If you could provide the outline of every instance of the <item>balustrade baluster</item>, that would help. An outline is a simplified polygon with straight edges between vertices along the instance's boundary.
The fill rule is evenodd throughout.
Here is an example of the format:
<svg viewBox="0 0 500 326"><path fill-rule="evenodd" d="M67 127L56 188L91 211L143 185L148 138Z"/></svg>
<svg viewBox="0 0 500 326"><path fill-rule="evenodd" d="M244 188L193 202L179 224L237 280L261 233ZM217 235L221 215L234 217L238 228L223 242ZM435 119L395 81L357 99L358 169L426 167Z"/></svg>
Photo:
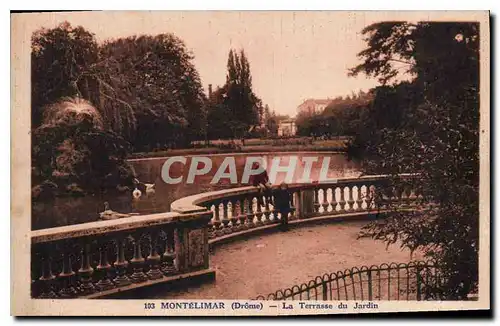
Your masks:
<svg viewBox="0 0 500 326"><path fill-rule="evenodd" d="M223 206L223 217L222 221L223 225L222 233L224 234L228 234L231 233L231 229L228 226L228 225L230 221L228 217L228 212L229 208L228 206L228 202L227 200L222 202Z"/></svg>
<svg viewBox="0 0 500 326"><path fill-rule="evenodd" d="M247 208L247 212L246 216L247 216L246 220L247 228L248 229L255 227L254 220L253 203L253 199L252 197L248 197L246 198Z"/></svg>
<svg viewBox="0 0 500 326"><path fill-rule="evenodd" d="M353 211L354 209L354 202L353 194L354 190L352 186L348 186L347 188L348 192L348 198L347 203L349 207L348 211Z"/></svg>
<svg viewBox="0 0 500 326"><path fill-rule="evenodd" d="M142 282L147 280L147 276L144 272L144 265L145 261L143 257L141 246L141 236L138 234L133 237L134 254L133 258L129 261L133 269L133 274L129 277L133 283L137 283Z"/></svg>
<svg viewBox="0 0 500 326"><path fill-rule="evenodd" d="M149 269L146 274L147 274L148 278L153 280L155 279L159 279L163 277L163 273L160 269L161 258L157 251L157 247L158 243L157 243L159 236L158 231L152 231L149 238L150 244L150 252L147 258L148 266L149 264Z"/></svg>
<svg viewBox="0 0 500 326"><path fill-rule="evenodd" d="M99 275L99 280L96 284L96 287L99 291L103 291L111 289L115 286L114 285L109 276L111 268L108 259L108 244L105 239L100 245L99 250L99 263L96 269Z"/></svg>
<svg viewBox="0 0 500 326"><path fill-rule="evenodd" d="M322 205L323 210L323 214L327 214L328 210L328 208L330 204L328 201L327 194L328 196L328 188L326 187L322 189L323 196Z"/></svg>
<svg viewBox="0 0 500 326"><path fill-rule="evenodd" d="M52 260L49 253L44 253L41 261L42 269L42 274L39 280L41 283L41 291L40 298L56 298L57 294L54 291L54 283L56 278L52 271ZM43 248L47 250L49 248Z"/></svg>
<svg viewBox="0 0 500 326"><path fill-rule="evenodd" d="M116 275L113 281L117 286L126 286L132 283L127 275L127 269L129 264L125 257L125 248L126 240L123 236L119 236L116 240L116 254L117 258L113 265L114 265L116 271Z"/></svg>
<svg viewBox="0 0 500 326"><path fill-rule="evenodd" d="M293 206L293 202L291 203L292 209L288 214L288 221L291 221L296 219L296 216L294 215ZM283 217L281 213L280 213L278 217L278 211L276 210L275 209L274 214L275 218L277 223L281 222L281 220Z"/></svg>
<svg viewBox="0 0 500 326"><path fill-rule="evenodd" d="M363 185L359 185L358 187L357 185L357 197L355 201L356 203L356 210L359 211L363 210L363 204L365 195L363 193L362 188L363 190ZM368 191L366 185L365 187L365 191Z"/></svg>
<svg viewBox="0 0 500 326"><path fill-rule="evenodd" d="M211 239L215 238L215 227L213 222L215 217L215 207L213 211L211 208L212 204L209 204L207 208L207 209L212 211L212 218L209 220L208 225L208 233L209 239Z"/></svg>
<svg viewBox="0 0 500 326"><path fill-rule="evenodd" d="M173 274L176 272L175 264L174 259L175 261L175 252L174 248L175 246L175 242L174 235L175 231L173 227L169 227L166 231L165 250L163 254L163 257L161 266L161 270L164 275L168 275Z"/></svg>
<svg viewBox="0 0 500 326"><path fill-rule="evenodd" d="M238 201L238 211L237 209L238 214L237 219L238 217L239 223L238 230L241 231L245 230L247 227L245 224L246 216L244 211L245 207L244 203L244 199L243 198L239 200Z"/></svg>
<svg viewBox="0 0 500 326"><path fill-rule="evenodd" d="M264 224L271 224L272 222L270 218L271 213L270 204L270 197L265 197L264 215L265 217Z"/></svg>
<svg viewBox="0 0 500 326"><path fill-rule="evenodd" d="M236 200L233 200L231 203L231 219L230 217L231 225L231 230L232 232L236 232L239 230L238 223L237 225L238 220L236 208Z"/></svg>
<svg viewBox="0 0 500 326"><path fill-rule="evenodd" d="M81 261L81 268L77 271L81 281L80 290L83 295L91 294L96 291L95 287L92 282L92 277L94 270L91 265L90 243L84 243L82 248Z"/></svg>
<svg viewBox="0 0 500 326"><path fill-rule="evenodd" d="M340 187L340 199L338 203L340 207L340 212L344 212L346 210L345 208L346 204L345 197L345 187Z"/></svg>
<svg viewBox="0 0 500 326"><path fill-rule="evenodd" d="M215 206L214 214L215 216L214 224L215 228L215 235L218 236L219 236L223 235L223 230L222 232L223 226L223 225L220 219L220 203L216 203Z"/></svg>
<svg viewBox="0 0 500 326"><path fill-rule="evenodd" d="M331 200L332 214L336 214L338 213L337 208L337 203L338 203L336 198L337 194L337 189L336 187L332 187L332 196Z"/></svg>
<svg viewBox="0 0 500 326"><path fill-rule="evenodd" d="M366 205L366 210L369 210L377 208L378 203L379 199L377 197L377 190L378 190L375 185L370 185L366 186L366 201L365 199Z"/></svg>
<svg viewBox="0 0 500 326"><path fill-rule="evenodd" d="M61 283L61 287L59 291L59 296L64 298L68 298L76 296L77 292L73 284L75 273L72 269L71 255L68 249L67 245L65 245L63 256L62 265L62 272L58 275L58 279Z"/></svg>
<svg viewBox="0 0 500 326"><path fill-rule="evenodd" d="M321 205L319 201L319 193L320 189L315 189L313 190L314 196L314 205L313 203L314 208L314 212L316 213L320 213L320 207Z"/></svg>
<svg viewBox="0 0 500 326"><path fill-rule="evenodd" d="M262 208L260 204L259 200L257 197L256 204L256 216L257 220L256 225L258 226L262 226L263 224L262 219L263 215Z"/></svg>

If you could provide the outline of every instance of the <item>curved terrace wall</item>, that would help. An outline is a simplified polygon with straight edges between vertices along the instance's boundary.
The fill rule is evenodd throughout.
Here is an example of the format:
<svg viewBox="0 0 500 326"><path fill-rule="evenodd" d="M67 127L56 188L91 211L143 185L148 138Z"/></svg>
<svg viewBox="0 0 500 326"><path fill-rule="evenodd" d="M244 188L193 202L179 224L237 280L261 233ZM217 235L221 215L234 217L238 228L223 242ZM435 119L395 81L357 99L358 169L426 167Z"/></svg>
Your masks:
<svg viewBox="0 0 500 326"><path fill-rule="evenodd" d="M209 245L266 230L274 229L283 217L273 208L272 199L268 200L254 187L242 187L233 189L208 192L179 199L171 204L172 212L137 216L122 219L89 223L32 231L31 236L31 282L32 296L38 298L70 298L74 297L97 298L109 297L125 292L185 279L203 277L215 278L215 273L209 266ZM409 186L398 190L388 196L376 192L388 182L387 176L366 176L357 178L345 178L326 183L292 184L289 188L293 195L293 210L289 217L291 226L320 221L359 218L388 213L390 204L396 202L403 209L416 209L420 195Z"/></svg>
<svg viewBox="0 0 500 326"><path fill-rule="evenodd" d="M396 196L377 195L376 190L387 183L388 176L380 175L354 178L342 178L331 182L321 183L291 184L288 189L292 193L293 203L293 209L289 216L290 225L295 226L307 223L330 221L336 221L344 219L363 219L380 217L389 212L388 201L401 200L401 208L410 208L415 205L418 197L414 189L409 188L403 189ZM171 204L171 211L182 213L197 212L207 210L212 211L212 218L209 223L209 243L214 244L242 236L276 228L281 220L281 214L274 209L272 197L268 200L253 186L202 193L182 198L175 201ZM406 178L411 178L410 174L400 176ZM261 205L256 204L260 201Z"/></svg>

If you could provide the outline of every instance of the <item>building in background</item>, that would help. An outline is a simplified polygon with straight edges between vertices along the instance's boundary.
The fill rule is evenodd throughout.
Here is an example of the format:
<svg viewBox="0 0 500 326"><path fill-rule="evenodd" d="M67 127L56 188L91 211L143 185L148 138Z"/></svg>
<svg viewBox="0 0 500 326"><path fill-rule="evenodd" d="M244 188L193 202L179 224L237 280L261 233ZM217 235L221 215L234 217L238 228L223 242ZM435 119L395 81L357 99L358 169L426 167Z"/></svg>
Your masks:
<svg viewBox="0 0 500 326"><path fill-rule="evenodd" d="M296 124L294 119L287 119L279 122L278 127L278 136L283 137L287 137L294 136L296 135L297 129Z"/></svg>
<svg viewBox="0 0 500 326"><path fill-rule="evenodd" d="M301 104L297 107L297 113L300 114L306 114L310 115L322 113L327 106L332 100L330 99L307 99Z"/></svg>

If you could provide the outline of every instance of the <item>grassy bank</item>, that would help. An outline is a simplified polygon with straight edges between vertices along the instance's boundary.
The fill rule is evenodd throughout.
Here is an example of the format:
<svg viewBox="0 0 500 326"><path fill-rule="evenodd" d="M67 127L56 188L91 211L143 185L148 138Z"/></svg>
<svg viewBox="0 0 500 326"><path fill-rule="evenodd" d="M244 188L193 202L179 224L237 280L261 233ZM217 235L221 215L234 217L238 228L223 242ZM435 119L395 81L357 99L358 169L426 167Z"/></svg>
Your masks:
<svg viewBox="0 0 500 326"><path fill-rule="evenodd" d="M129 156L129 159L156 157L185 155L235 153L279 152L316 151L345 151L350 138L342 137L332 139L322 140L305 137L300 138L278 139L248 139L243 142L239 140L234 141L224 140L211 141L209 146L205 146L203 142L194 143L192 148L176 149L172 149L150 152L138 153L134 153Z"/></svg>

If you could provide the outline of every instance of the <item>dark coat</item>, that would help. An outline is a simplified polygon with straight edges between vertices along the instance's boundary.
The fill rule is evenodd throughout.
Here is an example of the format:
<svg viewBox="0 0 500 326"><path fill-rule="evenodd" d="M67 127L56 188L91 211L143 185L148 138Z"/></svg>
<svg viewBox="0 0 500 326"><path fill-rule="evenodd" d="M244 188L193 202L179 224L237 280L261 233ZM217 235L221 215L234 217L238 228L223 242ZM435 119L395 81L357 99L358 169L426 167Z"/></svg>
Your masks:
<svg viewBox="0 0 500 326"><path fill-rule="evenodd" d="M251 175L249 180L252 185L254 186L258 186L260 184L266 185L269 181L269 178L267 173L264 169L264 171L256 175Z"/></svg>
<svg viewBox="0 0 500 326"><path fill-rule="evenodd" d="M283 212L287 213L291 211L292 199L291 192L287 189L279 189L275 191L274 196L274 202L275 206L279 212L283 213Z"/></svg>

